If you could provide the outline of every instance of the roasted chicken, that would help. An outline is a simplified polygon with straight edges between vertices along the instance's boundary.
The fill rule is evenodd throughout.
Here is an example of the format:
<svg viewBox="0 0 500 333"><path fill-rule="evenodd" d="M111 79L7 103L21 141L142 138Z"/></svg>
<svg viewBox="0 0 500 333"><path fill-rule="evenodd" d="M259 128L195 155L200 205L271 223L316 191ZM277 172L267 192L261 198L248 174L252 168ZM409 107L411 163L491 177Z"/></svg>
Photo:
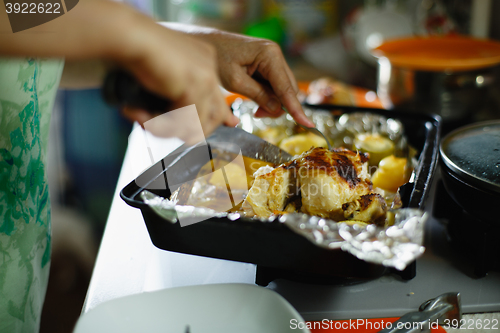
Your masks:
<svg viewBox="0 0 500 333"><path fill-rule="evenodd" d="M293 164L299 179L302 201L302 211L308 214L342 221L344 216L342 208L342 204L350 202L363 195L370 193L371 189L371 185L366 162L369 158L365 155L341 148L330 151L324 148L313 148L298 157L291 165Z"/></svg>
<svg viewBox="0 0 500 333"><path fill-rule="evenodd" d="M243 205L248 216L255 216L268 217L272 214L299 211L311 215L332 219L337 221L350 220L357 220L372 223L384 223L387 207L383 198L378 194L374 194L368 171L368 155L343 148L338 148L331 151L325 148L315 147L305 152L293 160L274 169L269 167L265 170L259 169L256 173L256 178ZM301 198L297 204L297 196Z"/></svg>

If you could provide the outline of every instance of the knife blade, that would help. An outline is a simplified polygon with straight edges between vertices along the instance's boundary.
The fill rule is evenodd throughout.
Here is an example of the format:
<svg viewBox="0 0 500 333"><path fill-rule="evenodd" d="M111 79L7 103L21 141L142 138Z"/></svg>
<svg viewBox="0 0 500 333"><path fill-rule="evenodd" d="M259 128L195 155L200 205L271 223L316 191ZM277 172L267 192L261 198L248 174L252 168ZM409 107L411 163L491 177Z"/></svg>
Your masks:
<svg viewBox="0 0 500 333"><path fill-rule="evenodd" d="M222 150L237 154L241 151L242 155L248 157L271 163L277 165L290 161L293 156L278 147L258 137L239 128L221 126L206 140L209 144Z"/></svg>

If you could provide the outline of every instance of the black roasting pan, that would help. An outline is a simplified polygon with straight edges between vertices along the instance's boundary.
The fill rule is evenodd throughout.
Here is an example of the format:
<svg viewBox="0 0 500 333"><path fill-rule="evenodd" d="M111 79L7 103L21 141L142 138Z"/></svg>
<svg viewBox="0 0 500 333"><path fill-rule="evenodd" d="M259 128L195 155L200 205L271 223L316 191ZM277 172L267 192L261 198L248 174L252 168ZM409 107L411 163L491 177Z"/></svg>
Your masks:
<svg viewBox="0 0 500 333"><path fill-rule="evenodd" d="M381 265L369 263L339 249L331 250L320 248L276 220L272 222L262 222L244 218L233 221L226 218L212 218L198 223L183 227L177 223L173 224L165 221L140 200L140 194L144 187L137 184L163 183L163 189L149 190L168 199L174 189L170 189L164 175L165 167L171 164L178 156L179 152L175 151L154 165L122 189L121 196L126 203L141 210L152 242L156 247L165 250L189 254L256 264L258 268L284 272L293 272L301 276L315 276L322 278L355 280L375 278L385 273L387 269ZM419 151L419 157L414 182L405 185L400 189L404 206L423 209L429 190L438 159L440 126L439 118L427 115L365 108L350 108L335 106L321 106L320 109L346 113L357 112L369 112L396 119L402 122L409 143ZM196 155L196 147L192 152L188 153L171 166L177 168L179 181L193 179L202 165L198 162L192 164L190 156Z"/></svg>

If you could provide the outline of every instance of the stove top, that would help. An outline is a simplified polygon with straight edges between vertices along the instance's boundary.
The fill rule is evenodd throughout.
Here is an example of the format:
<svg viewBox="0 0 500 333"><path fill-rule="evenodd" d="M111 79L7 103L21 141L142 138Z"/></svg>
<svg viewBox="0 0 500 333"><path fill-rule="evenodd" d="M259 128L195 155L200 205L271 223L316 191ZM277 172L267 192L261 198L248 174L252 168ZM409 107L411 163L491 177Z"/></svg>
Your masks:
<svg viewBox="0 0 500 333"><path fill-rule="evenodd" d="M304 283L323 285L338 285L342 286L360 284L374 279L375 277L364 279L360 279L344 277L335 277L287 270L275 268L257 266L256 271L255 284L262 286L268 286L273 281L280 279ZM394 275L403 280L410 280L414 278L416 274L416 262L413 262L402 271L392 268L387 268L381 271L377 278L386 275Z"/></svg>

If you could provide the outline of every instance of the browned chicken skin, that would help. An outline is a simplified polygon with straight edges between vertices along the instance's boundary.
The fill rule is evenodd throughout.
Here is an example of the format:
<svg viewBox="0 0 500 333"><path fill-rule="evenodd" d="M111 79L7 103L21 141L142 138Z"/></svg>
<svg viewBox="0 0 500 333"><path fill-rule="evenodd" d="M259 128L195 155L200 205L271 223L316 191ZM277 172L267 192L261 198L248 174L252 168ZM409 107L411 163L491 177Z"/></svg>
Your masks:
<svg viewBox="0 0 500 333"><path fill-rule="evenodd" d="M386 217L387 205L383 197L379 194L373 193L369 193L371 194L364 195L353 201L342 205L342 208L344 212L344 216L346 220L354 220L381 225L383 225L385 221Z"/></svg>
<svg viewBox="0 0 500 333"><path fill-rule="evenodd" d="M373 193L372 185L368 171L368 155L343 148L337 148L330 151L325 148L315 147L305 152L293 160L271 171L258 176L247 197L244 207L251 208L254 215L267 217L279 206L280 211L284 209L288 212L293 212L295 207L307 214L340 221L348 219L352 219L372 223L383 223L387 209L386 203L380 195ZM288 202L293 201L290 191L268 191L273 186L283 188L290 184L298 184L300 189L300 206L295 203L286 206Z"/></svg>
<svg viewBox="0 0 500 333"><path fill-rule="evenodd" d="M366 155L341 148L330 151L324 148L314 148L299 156L290 166L295 168L300 185L302 200L302 211L308 214L336 220L343 220L344 216L342 208L342 204L352 201L361 196L369 193L372 189L367 170L367 165L365 162L369 159Z"/></svg>

